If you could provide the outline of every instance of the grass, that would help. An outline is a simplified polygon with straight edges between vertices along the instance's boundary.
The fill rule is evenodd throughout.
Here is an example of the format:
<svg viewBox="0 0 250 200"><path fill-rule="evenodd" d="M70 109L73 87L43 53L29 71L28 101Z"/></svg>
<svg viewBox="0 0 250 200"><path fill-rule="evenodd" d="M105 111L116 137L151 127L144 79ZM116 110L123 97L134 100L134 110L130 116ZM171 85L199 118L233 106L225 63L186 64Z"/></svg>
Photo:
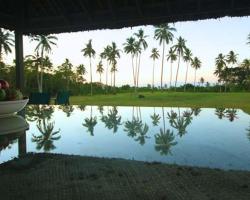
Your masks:
<svg viewBox="0 0 250 200"><path fill-rule="evenodd" d="M250 93L195 93L173 92L156 92L154 93L147 92L143 93L139 93L145 96L145 98L140 98L136 95L131 93L125 93L113 95L104 95L84 96L73 96L70 100L71 104L84 105L99 105L122 106L152 106L159 107L163 106L168 107L198 107L205 108L210 107L214 108L217 107L234 108L238 108L243 110L248 113L250 113Z"/></svg>

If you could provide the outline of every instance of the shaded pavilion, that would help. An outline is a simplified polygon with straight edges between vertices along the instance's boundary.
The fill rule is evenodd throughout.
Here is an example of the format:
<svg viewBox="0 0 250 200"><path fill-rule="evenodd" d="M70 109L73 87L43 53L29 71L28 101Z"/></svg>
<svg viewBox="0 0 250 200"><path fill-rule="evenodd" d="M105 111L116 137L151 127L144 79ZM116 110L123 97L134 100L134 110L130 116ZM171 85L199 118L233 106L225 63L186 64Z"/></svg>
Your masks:
<svg viewBox="0 0 250 200"><path fill-rule="evenodd" d="M246 16L250 15L250 0L0 0L0 27L15 31L16 72L16 87L23 90L24 84L23 46L23 35L36 34L47 34L82 31L101 29L114 29L126 27L130 27L140 25L149 25L172 22L194 20L198 20L228 16Z"/></svg>

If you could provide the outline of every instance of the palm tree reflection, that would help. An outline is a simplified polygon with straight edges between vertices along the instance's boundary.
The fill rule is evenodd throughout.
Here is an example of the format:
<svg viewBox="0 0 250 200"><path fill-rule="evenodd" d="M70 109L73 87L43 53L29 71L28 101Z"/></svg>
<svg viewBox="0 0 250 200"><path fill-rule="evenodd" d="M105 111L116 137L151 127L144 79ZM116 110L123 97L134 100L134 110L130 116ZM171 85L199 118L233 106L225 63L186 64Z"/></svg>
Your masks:
<svg viewBox="0 0 250 200"><path fill-rule="evenodd" d="M200 114L201 110L200 108L196 107L192 108L191 107L192 113L195 115L193 116L198 116Z"/></svg>
<svg viewBox="0 0 250 200"><path fill-rule="evenodd" d="M105 127L107 127L109 129L113 129L113 133L116 133L118 129L118 128L121 124L121 116L118 115L118 111L116 107L113 107L112 110L109 110L108 114L101 117L101 121L105 123ZM104 111L100 112L103 113L103 112Z"/></svg>
<svg viewBox="0 0 250 200"><path fill-rule="evenodd" d="M96 117L92 117L92 105L91 107L90 116L91 117L87 118L84 119L85 123L82 124L83 126L87 128L87 132L89 132L91 136L94 136L94 127L95 127L97 123L97 119Z"/></svg>
<svg viewBox="0 0 250 200"><path fill-rule="evenodd" d="M250 142L250 125L249 128L246 129L247 133L247 137L249 140Z"/></svg>
<svg viewBox="0 0 250 200"><path fill-rule="evenodd" d="M61 105L63 106L59 106L59 110L60 109L65 113L67 117L70 117L74 110L74 107L71 105Z"/></svg>
<svg viewBox="0 0 250 200"><path fill-rule="evenodd" d="M226 117L230 120L228 121L232 121L230 122L234 121L235 118L237 118L237 110L233 108L229 109L227 109L226 112Z"/></svg>
<svg viewBox="0 0 250 200"><path fill-rule="evenodd" d="M25 117L28 121L32 122L37 121L39 121L45 118L50 119L51 119L52 115L54 112L54 106L48 105L30 105L25 108Z"/></svg>
<svg viewBox="0 0 250 200"><path fill-rule="evenodd" d="M60 128L58 131L54 131L54 122L48 122L50 121L46 118L45 118L38 122L37 127L41 135L37 136L33 134L32 137L32 142L36 142L37 144L37 150L41 150L42 149L46 152L48 152L55 149L56 148L53 142L58 140L62 137L61 136L57 134L60 132Z"/></svg>
<svg viewBox="0 0 250 200"><path fill-rule="evenodd" d="M178 114L175 112L171 110L171 112L167 114L168 116L169 122L171 126L177 130L180 137L181 137L187 132L186 130L188 126L189 125L190 125L193 118L192 117L192 111L187 110L182 113L182 115L180 114L180 110L178 107Z"/></svg>
<svg viewBox="0 0 250 200"><path fill-rule="evenodd" d="M134 140L138 142L140 143L138 144L144 145L146 141L146 139L148 139L150 138L147 134L149 130L149 126L145 123L142 122L141 117L140 107L136 107L136 111L137 115L135 118L134 113L134 107L133 109L132 120L127 120L125 123L124 127L124 131L128 133L126 134L130 137L135 138Z"/></svg>
<svg viewBox="0 0 250 200"><path fill-rule="evenodd" d="M159 152L160 152L161 155L165 155L172 154L171 149L171 147L176 145L178 143L175 141L175 137L173 131L171 132L168 128L165 132L163 129L160 129L160 133L156 134L155 137L155 150Z"/></svg>
<svg viewBox="0 0 250 200"><path fill-rule="evenodd" d="M216 108L215 111L215 115L217 115L219 119L223 119L221 118L225 117L225 108Z"/></svg>
<svg viewBox="0 0 250 200"><path fill-rule="evenodd" d="M159 123L161 118L160 115L155 113L155 107L154 110L154 114L149 117L153 120L152 121L153 126L158 126Z"/></svg>

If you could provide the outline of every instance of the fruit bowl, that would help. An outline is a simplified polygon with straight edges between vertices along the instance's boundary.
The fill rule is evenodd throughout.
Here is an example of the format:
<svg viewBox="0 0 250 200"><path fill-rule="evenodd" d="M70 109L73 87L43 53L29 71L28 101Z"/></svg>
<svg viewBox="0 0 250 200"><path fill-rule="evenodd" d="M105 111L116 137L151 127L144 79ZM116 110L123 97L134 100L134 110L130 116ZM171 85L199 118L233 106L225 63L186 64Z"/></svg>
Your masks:
<svg viewBox="0 0 250 200"><path fill-rule="evenodd" d="M0 101L0 118L7 117L13 115L15 113L20 111L25 107L29 100L28 98L20 100L6 101Z"/></svg>

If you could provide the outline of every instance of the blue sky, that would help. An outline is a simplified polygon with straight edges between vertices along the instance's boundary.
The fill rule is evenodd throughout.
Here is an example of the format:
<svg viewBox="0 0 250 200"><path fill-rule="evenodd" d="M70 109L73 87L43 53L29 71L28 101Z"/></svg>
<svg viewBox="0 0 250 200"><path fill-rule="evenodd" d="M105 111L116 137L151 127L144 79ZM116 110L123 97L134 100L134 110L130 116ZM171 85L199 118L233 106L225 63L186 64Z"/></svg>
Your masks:
<svg viewBox="0 0 250 200"><path fill-rule="evenodd" d="M227 54L230 50L234 50L239 56L239 61L241 61L245 58L250 58L250 46L245 45L247 36L250 32L250 17L232 18L225 18L217 19L175 23L174 25L177 30L175 34L175 38L181 36L187 40L187 45L192 51L194 56L197 56L202 62L202 68L197 73L197 78L204 77L205 81L216 82L216 78L213 74L214 68L214 58L220 53ZM154 26L142 26L140 27L127 28L112 30L101 30L59 34L57 35L58 39L57 46L53 48L53 52L50 56L55 66L59 65L67 58L75 65L84 64L88 72L89 70L88 59L83 57L81 51L90 38L93 40L93 46L97 53L97 54L93 62L94 81L99 81L99 76L95 73L96 69L96 65L99 61L99 55L105 46L109 44L113 41L117 43L119 49L123 49L123 44L127 38L131 36L141 28L144 28L145 34L149 36L147 41L149 46L147 50L142 55L140 82L140 85L146 85L151 82L152 76L152 60L149 58L152 47L157 47L161 53L162 48L159 46L158 41L153 40L154 32ZM121 59L118 62L117 85L132 84L132 72L130 56L122 53ZM28 38L24 36L24 54L27 55L33 53L35 46L34 42L30 43ZM164 67L164 83L169 84L169 69L170 65L166 60ZM156 84L160 84L160 58L156 63L156 67L155 76ZM184 75L186 68L186 64L181 63L179 77L180 84L184 79ZM193 83L194 71L190 67L188 81ZM14 53L5 58L9 64L14 57ZM176 62L173 67L174 77L176 72L177 64ZM89 73L88 73L85 78L89 81ZM172 42L176 44L176 39ZM166 47L168 49L172 44Z"/></svg>

